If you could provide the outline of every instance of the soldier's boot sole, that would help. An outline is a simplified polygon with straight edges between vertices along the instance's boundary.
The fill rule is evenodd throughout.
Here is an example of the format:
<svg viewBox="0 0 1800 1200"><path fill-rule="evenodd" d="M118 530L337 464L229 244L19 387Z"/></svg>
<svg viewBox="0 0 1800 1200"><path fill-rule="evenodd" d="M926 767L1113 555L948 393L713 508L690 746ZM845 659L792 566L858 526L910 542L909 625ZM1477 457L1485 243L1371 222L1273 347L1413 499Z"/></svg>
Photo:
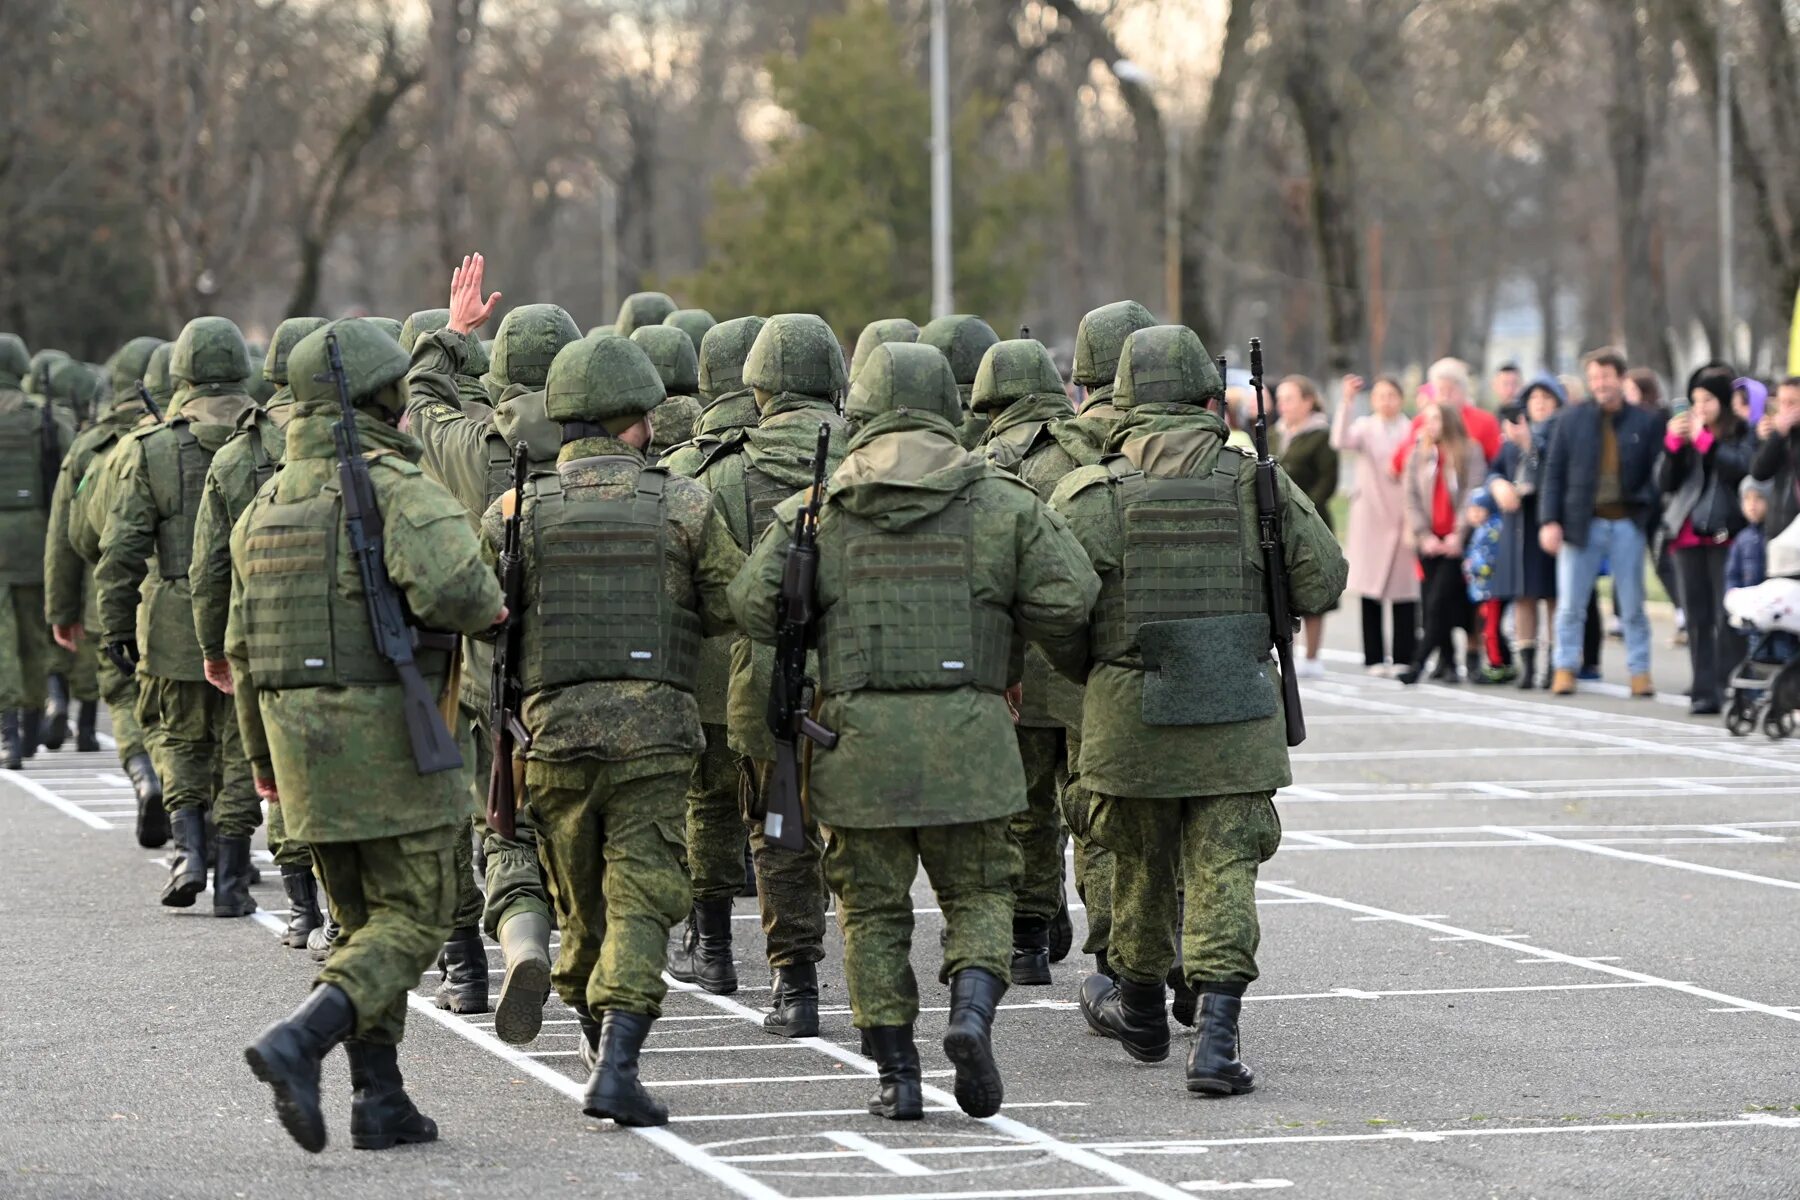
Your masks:
<svg viewBox="0 0 1800 1200"><path fill-rule="evenodd" d="M765 1031L790 1038L818 1037L819 1027L816 1001L810 1004L794 1004L764 1016L763 1027Z"/></svg>
<svg viewBox="0 0 1800 1200"><path fill-rule="evenodd" d="M320 1153L326 1147L327 1135L320 1099L317 1065L313 1065L310 1080L302 1066L265 1054L260 1046L253 1045L245 1050L244 1057L256 1078L273 1090L277 1117L284 1129L295 1142L310 1153Z"/></svg>
<svg viewBox="0 0 1800 1200"><path fill-rule="evenodd" d="M1188 1077L1186 1084L1187 1091L1195 1094L1220 1097L1249 1094L1255 1090L1254 1080L1248 1083L1213 1077Z"/></svg>
<svg viewBox="0 0 1800 1200"><path fill-rule="evenodd" d="M1000 1110L1004 1096L1003 1082L992 1053L991 1039L976 1031L952 1030L943 1040L944 1051L955 1069L954 1094L960 1108L970 1117L983 1118L992 1116Z"/></svg>
<svg viewBox="0 0 1800 1200"><path fill-rule="evenodd" d="M193 907L198 896L206 888L206 875L203 869L173 875L161 893L160 902L163 906L180 908Z"/></svg>
<svg viewBox="0 0 1800 1200"><path fill-rule="evenodd" d="M543 1011L551 986L551 967L549 961L532 956L520 958L507 967L495 1007L495 1034L504 1042L515 1045L528 1044L537 1037L542 1027Z"/></svg>
<svg viewBox="0 0 1800 1200"><path fill-rule="evenodd" d="M599 1119L609 1119L622 1126L631 1127L655 1127L667 1124L669 1119L667 1107L656 1101L641 1086L636 1089L637 1095L614 1093L603 1095L590 1094L584 1103L583 1114Z"/></svg>
<svg viewBox="0 0 1800 1200"><path fill-rule="evenodd" d="M401 1133L352 1135L351 1142L353 1148L359 1150L385 1150L401 1144L423 1144L438 1141L438 1131L435 1123L431 1123L429 1130L410 1131ZM428 1122L430 1118L422 1118Z"/></svg>

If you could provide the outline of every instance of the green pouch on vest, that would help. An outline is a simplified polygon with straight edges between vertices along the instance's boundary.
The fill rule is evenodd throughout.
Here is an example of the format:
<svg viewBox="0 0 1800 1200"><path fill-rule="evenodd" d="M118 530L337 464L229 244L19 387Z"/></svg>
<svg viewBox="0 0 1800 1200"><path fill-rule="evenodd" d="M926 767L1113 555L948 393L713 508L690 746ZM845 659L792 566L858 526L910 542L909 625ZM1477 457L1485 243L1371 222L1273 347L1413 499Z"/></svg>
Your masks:
<svg viewBox="0 0 1800 1200"><path fill-rule="evenodd" d="M1277 711L1276 687L1269 670L1270 631L1267 614L1254 613L1146 623L1137 629L1145 670L1141 713L1144 723L1151 726L1192 726L1227 724L1267 718Z"/></svg>

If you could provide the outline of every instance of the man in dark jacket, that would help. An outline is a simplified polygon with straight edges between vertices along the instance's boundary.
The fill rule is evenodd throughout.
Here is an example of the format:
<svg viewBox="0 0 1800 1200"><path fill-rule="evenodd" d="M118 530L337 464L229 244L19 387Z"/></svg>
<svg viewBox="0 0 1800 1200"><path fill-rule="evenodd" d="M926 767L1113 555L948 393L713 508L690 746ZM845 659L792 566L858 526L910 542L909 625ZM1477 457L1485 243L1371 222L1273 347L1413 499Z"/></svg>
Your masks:
<svg viewBox="0 0 1800 1200"><path fill-rule="evenodd" d="M1662 437L1662 419L1653 411L1624 403L1623 381L1627 363L1620 351L1605 349L1590 354L1583 362L1592 402L1570 408L1559 416L1546 460L1540 500L1540 544L1545 552L1556 555L1558 600L1552 693L1573 695L1581 659L1582 629L1587 605L1602 566L1609 563L1624 624L1632 696L1652 697L1650 631L1646 610L1644 573L1647 519L1657 508L1653 470Z"/></svg>
<svg viewBox="0 0 1800 1200"><path fill-rule="evenodd" d="M1791 376L1781 382L1773 402L1769 404L1757 427L1761 444L1751 466L1751 478L1772 484L1763 528L1767 537L1774 538L1784 531L1800 512L1800 376Z"/></svg>

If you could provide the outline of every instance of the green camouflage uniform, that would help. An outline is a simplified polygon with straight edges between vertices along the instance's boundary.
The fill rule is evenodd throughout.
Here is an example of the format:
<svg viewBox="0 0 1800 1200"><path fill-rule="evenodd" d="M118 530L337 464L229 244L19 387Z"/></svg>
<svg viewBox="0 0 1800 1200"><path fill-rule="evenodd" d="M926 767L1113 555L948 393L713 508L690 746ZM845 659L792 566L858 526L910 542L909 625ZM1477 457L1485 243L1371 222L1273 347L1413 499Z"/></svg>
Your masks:
<svg viewBox="0 0 1800 1200"><path fill-rule="evenodd" d="M848 438L834 401L847 382L841 352L830 329L817 317L786 313L769 320L758 333L744 367L743 380L758 391L759 424L730 439L711 455L697 479L717 496L734 541L748 553L768 528L777 503L811 484L820 423L833 428L827 467L840 463ZM766 842L760 819L751 822L750 839L769 964L774 969L815 964L823 958L826 894L816 824L809 816L806 850L790 851ZM759 810L775 751L766 722L766 706L773 673L773 651L741 637L733 643L726 713L729 746L745 760L740 763L740 808L746 819Z"/></svg>
<svg viewBox="0 0 1800 1200"><path fill-rule="evenodd" d="M468 838L469 794L465 770L418 775L402 709L402 690L392 668L374 649L360 575L351 554L338 491L339 470L332 430L340 410L334 382L315 378L327 370L326 333L337 332L352 394L359 403L357 425L384 525L383 560L412 617L421 627L467 634L487 629L503 605L464 508L416 465L420 445L387 423L400 412L406 354L370 322L348 319L305 337L289 356L295 411L286 428L284 466L251 502L231 535L232 595L226 641L246 753L258 778L276 781L290 836L310 844L342 931L316 981L342 989L355 1008L354 1039L391 1046L403 1036L408 993L434 958L451 927L456 900L454 842ZM449 654L422 646L417 658L428 685L441 694L446 684Z"/></svg>
<svg viewBox="0 0 1800 1200"><path fill-rule="evenodd" d="M471 335L463 337L463 353L459 373L455 375L456 390L462 413L473 420L480 420L492 411L491 397L481 378L490 368L489 355L477 338ZM448 308L420 310L410 315L403 324L398 341L409 356L415 351L419 338L426 334L445 330L450 316Z"/></svg>
<svg viewBox="0 0 1800 1200"><path fill-rule="evenodd" d="M686 784L703 739L693 689L701 637L729 626L725 588L743 561L712 496L691 481L671 476L616 436L639 422L664 396L656 369L637 345L624 339L581 340L559 353L547 383L547 412L562 423L564 442L553 471L534 475L523 495L523 720L532 737L526 768L527 790L563 933L553 981L564 1001L581 1012L660 1015L668 931L689 909L689 887L683 864ZM515 498L509 491L483 517L484 541L497 554Z"/></svg>
<svg viewBox="0 0 1800 1200"><path fill-rule="evenodd" d="M969 315L951 315L934 319L919 331L918 342L939 349L950 363L964 414L960 424L959 439L965 448L973 449L979 442L989 419L973 410L972 403L972 386L986 351L999 340L993 329L981 318Z"/></svg>
<svg viewBox="0 0 1800 1200"><path fill-rule="evenodd" d="M940 354L901 343L874 351L852 390L847 411L856 428L848 455L832 475L818 525L819 721L841 735L834 750L811 749L808 803L827 837L826 872L839 905L854 1023L859 1028L911 1026L919 1007L910 961L913 881L922 862L945 915L944 978L977 968L1006 980L1020 855L1006 832L1011 818L1025 808L1025 781L1003 692L1016 677L1014 639L1041 641L1056 654L1074 654L1099 585L1068 529L1022 484L956 444L961 407L950 372ZM762 643L773 643L784 562L802 497L783 500L730 593L745 633Z"/></svg>
<svg viewBox="0 0 1800 1200"><path fill-rule="evenodd" d="M629 338L637 329L649 326L661 325L668 317L679 311L671 297L661 292L638 292L627 296L622 303L615 321L609 330L621 337Z"/></svg>
<svg viewBox="0 0 1800 1200"><path fill-rule="evenodd" d="M1278 682L1274 676L1256 507L1254 457L1226 447L1227 427L1205 404L1224 392L1216 368L1191 330L1161 327L1134 334L1121 357L1112 404L1121 414L1102 464L1073 472L1058 485L1051 505L1067 519L1103 581L1091 628L1080 765L1083 781L1095 796L1089 834L1114 854L1113 924L1108 959L1122 981L1159 987L1177 961L1177 890L1186 890L1179 951L1185 980L1197 991L1236 994L1257 977L1255 887L1258 865L1275 852L1280 833L1271 793L1291 780ZM1305 495L1278 474L1284 555L1296 614L1320 612L1337 600L1348 571L1338 544Z"/></svg>
<svg viewBox="0 0 1800 1200"><path fill-rule="evenodd" d="M19 723L18 712L42 710L46 697L46 681L53 664L53 645L45 618L45 549L58 471L75 437L74 419L44 398L29 396L19 387L28 364L23 343L11 334L0 335L0 589L0 710L8 713L8 722Z"/></svg>
<svg viewBox="0 0 1800 1200"><path fill-rule="evenodd" d="M638 328L630 338L643 349L658 371L667 396L651 414L652 440L647 456L656 463L666 451L692 439L703 404L694 394L698 389L698 357L694 344L686 332L677 327L665 324Z"/></svg>

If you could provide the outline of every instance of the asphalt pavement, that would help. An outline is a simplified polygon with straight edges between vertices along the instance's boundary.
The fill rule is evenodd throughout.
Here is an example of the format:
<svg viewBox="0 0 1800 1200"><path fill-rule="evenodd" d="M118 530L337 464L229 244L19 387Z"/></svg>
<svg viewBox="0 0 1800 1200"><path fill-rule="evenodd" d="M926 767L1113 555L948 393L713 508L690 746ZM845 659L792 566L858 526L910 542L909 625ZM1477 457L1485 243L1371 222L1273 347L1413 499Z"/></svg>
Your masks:
<svg viewBox="0 0 1800 1200"><path fill-rule="evenodd" d="M930 1107L924 1122L902 1127L865 1115L874 1067L856 1052L834 934L826 952L822 1037L791 1043L760 1031L768 984L753 900L738 900L735 926L742 991L728 998L675 989L645 1053L643 1076L676 1116L664 1130L630 1132L582 1117L574 1019L553 999L541 1038L521 1050L493 1038L490 1017L456 1018L432 1006L433 975L421 981L401 1057L411 1093L443 1130L440 1143L371 1154L348 1148L348 1081L341 1054L325 1070L332 1143L316 1157L290 1143L240 1049L304 996L314 964L275 941L283 899L273 870L255 891L264 912L242 921L158 908L162 855L134 844L127 784L111 754L42 753L20 773L0 773L0 951L14 974L0 993L0 1197L587 1197L946 1200L1266 1191L1297 1197L1800 1197L1800 984L1793 966L1800 891L1800 743L1733 737L1681 708L1682 662L1658 629L1660 702L1622 699L1615 640L1613 684L1565 701L1509 688L1400 684L1363 675L1349 612L1334 618L1329 678L1304 685L1311 734L1278 803L1287 833L1260 886L1263 973L1244 1009L1243 1054L1260 1079L1253 1095L1209 1101L1183 1090L1184 1038L1166 1064L1142 1067L1086 1031L1073 999L1091 961L1077 953L1054 968L1054 986L1011 990L995 1031L1008 1099L1000 1117L980 1123L956 1112L939 1040L947 994L936 981L939 915L925 881L918 883L914 962L926 1008L919 1025Z"/></svg>

